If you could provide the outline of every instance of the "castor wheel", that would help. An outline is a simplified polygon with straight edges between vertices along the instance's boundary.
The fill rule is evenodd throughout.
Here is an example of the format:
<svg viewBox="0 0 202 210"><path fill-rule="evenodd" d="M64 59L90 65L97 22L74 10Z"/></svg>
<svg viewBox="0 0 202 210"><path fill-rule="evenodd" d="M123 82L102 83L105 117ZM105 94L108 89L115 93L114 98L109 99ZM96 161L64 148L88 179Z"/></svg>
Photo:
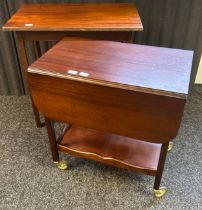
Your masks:
<svg viewBox="0 0 202 210"><path fill-rule="evenodd" d="M154 195L156 198L160 198L164 196L167 191L168 190L164 187L162 187L157 190L154 189Z"/></svg>
<svg viewBox="0 0 202 210"><path fill-rule="evenodd" d="M59 169L63 170L67 170L68 169L68 165L66 161L64 160L59 160L58 162L54 162L57 166Z"/></svg>
<svg viewBox="0 0 202 210"><path fill-rule="evenodd" d="M168 151L171 151L173 147L173 142L169 142L168 149Z"/></svg>

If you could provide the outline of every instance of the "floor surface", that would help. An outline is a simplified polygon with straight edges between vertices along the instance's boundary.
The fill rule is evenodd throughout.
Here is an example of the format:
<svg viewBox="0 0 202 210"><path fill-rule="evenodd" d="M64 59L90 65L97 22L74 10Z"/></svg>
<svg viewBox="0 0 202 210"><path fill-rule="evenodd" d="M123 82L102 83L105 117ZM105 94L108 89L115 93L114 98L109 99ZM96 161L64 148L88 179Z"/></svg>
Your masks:
<svg viewBox="0 0 202 210"><path fill-rule="evenodd" d="M70 171L62 171L56 168L52 161L45 127L40 129L36 129L29 97L5 96L0 96L0 210L10 210L14 209L23 210L46 210L73 209L77 210L90 209L95 210L99 209L106 210L125 210L151 209L158 210L172 209L181 210L185 209L194 210L202 209L202 87L197 86L190 95L179 134L174 142L174 148L168 155L162 182L162 186L168 187L168 192L164 198L157 200L153 197L153 177L135 173L90 161L65 155L65 157L71 165Z"/></svg>

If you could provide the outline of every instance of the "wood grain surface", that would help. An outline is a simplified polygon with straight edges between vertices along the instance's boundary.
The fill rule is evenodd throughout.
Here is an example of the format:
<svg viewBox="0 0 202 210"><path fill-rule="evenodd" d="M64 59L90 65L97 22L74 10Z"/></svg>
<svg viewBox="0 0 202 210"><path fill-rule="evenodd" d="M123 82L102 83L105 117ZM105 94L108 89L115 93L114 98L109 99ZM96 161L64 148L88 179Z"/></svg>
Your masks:
<svg viewBox="0 0 202 210"><path fill-rule="evenodd" d="M40 112L50 119L94 129L100 131L106 132L157 143L162 143L170 141L176 137L180 124L186 99L179 98L163 95L147 93L111 87L79 81L71 80L33 73L28 72L28 81L34 102Z"/></svg>
<svg viewBox="0 0 202 210"><path fill-rule="evenodd" d="M130 44L107 41L102 41L72 38L66 38L56 45L41 58L30 66L28 70L30 72L35 72L47 75L69 79L77 80L120 88L153 93L163 91L163 96L165 94L178 97L185 97L188 92L191 69L193 55L192 51L147 46ZM79 71L77 75L72 75L67 72L71 70ZM83 77L78 74L81 72L89 73L88 77Z"/></svg>
<svg viewBox="0 0 202 210"><path fill-rule="evenodd" d="M4 30L23 31L84 31L82 30L89 31L142 31L143 29L140 17L135 4L125 3L82 3L78 4L66 3L58 4L24 4L12 17L3 27Z"/></svg>
<svg viewBox="0 0 202 210"><path fill-rule="evenodd" d="M161 48L106 41L100 41L76 38L66 38L56 45L31 66L28 70L28 79L34 102L39 110L48 118L101 131L139 139L156 143L165 143L175 138L179 128L188 90L189 80L193 53L189 51ZM76 75L69 74L69 71L78 71ZM89 74L87 77L79 74L82 72Z"/></svg>
<svg viewBox="0 0 202 210"><path fill-rule="evenodd" d="M155 175L157 169L160 153L161 148L161 144L155 144L141 141L134 139L124 137L100 132L91 129L87 129L80 127L76 126L72 126L65 134L62 140L58 145L59 151L66 152L70 154L85 158L86 158L113 165L119 167L130 169L141 172L151 175Z"/></svg>

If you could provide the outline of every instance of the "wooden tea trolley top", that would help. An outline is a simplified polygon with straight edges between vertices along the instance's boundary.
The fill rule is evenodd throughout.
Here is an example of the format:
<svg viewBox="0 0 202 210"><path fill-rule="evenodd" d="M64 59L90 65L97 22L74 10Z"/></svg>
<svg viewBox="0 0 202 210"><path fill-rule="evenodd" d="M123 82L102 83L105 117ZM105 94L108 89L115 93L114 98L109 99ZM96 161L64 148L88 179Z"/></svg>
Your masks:
<svg viewBox="0 0 202 210"><path fill-rule="evenodd" d="M190 76L193 52L189 51L163 48L122 43L107 41L100 41L85 39L65 38L51 49L43 56L29 67L28 72L28 79L36 105L48 118L60 121L66 121L78 125L98 130L148 141L161 142L167 142L173 139L177 135L187 96Z"/></svg>
<svg viewBox="0 0 202 210"><path fill-rule="evenodd" d="M12 17L4 26L4 30L17 31L84 31L82 30L89 31L139 31L144 30L137 10L134 4L128 3L83 3L79 4L65 3L59 4L24 4Z"/></svg>
<svg viewBox="0 0 202 210"><path fill-rule="evenodd" d="M51 76L81 81L96 84L129 90L139 91L149 93L174 96L180 98L186 98L188 91L193 52L184 50L148 46L117 43L109 41L104 41L76 38L66 38L57 45L36 62L32 64L28 71L38 72L38 73Z"/></svg>

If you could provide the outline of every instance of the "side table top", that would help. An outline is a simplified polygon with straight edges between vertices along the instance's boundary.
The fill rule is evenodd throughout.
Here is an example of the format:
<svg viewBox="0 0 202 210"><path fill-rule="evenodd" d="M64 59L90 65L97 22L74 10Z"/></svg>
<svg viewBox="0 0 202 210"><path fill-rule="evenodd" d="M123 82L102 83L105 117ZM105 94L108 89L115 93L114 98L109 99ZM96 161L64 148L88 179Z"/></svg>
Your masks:
<svg viewBox="0 0 202 210"><path fill-rule="evenodd" d="M188 92L193 55L193 51L147 46L140 45L106 41L100 41L87 39L73 38L65 38L57 44L29 67L28 72L48 75L50 76L82 81L106 86L150 93L161 94L185 99Z"/></svg>
<svg viewBox="0 0 202 210"><path fill-rule="evenodd" d="M23 4L21 7L11 18L4 26L3 29L7 31L142 31L143 29L142 23L137 9L135 4L129 3L82 3L78 4L70 3L60 3L56 4Z"/></svg>

